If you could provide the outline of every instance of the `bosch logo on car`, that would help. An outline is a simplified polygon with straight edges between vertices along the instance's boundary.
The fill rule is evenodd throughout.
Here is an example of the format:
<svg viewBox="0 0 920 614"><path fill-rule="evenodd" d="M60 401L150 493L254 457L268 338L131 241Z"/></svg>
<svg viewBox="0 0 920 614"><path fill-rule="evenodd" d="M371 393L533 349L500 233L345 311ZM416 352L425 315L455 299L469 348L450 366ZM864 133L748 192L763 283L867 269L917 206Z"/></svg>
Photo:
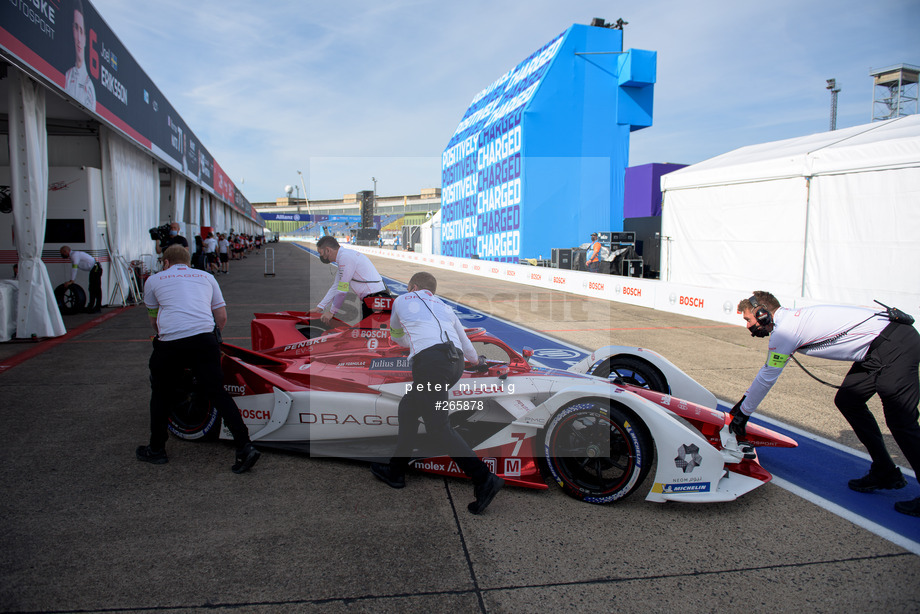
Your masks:
<svg viewBox="0 0 920 614"><path fill-rule="evenodd" d="M240 409L241 416L245 419L256 420L270 420L270 411L262 410Z"/></svg>
<svg viewBox="0 0 920 614"><path fill-rule="evenodd" d="M352 331L352 338L387 338L389 334L387 329L374 330L363 329Z"/></svg>

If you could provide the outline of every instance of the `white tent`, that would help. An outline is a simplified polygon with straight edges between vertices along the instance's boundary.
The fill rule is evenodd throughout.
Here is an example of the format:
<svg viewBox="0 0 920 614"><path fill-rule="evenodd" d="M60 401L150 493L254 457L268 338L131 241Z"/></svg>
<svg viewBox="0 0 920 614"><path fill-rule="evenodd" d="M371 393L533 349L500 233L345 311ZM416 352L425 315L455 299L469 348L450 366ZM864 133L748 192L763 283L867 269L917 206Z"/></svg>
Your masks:
<svg viewBox="0 0 920 614"><path fill-rule="evenodd" d="M920 116L915 115L836 131L742 148L663 176L662 261L668 265L661 278L677 283L750 292L756 290L770 290L782 300L803 297L806 301L871 305L874 298L916 314L920 313Z"/></svg>

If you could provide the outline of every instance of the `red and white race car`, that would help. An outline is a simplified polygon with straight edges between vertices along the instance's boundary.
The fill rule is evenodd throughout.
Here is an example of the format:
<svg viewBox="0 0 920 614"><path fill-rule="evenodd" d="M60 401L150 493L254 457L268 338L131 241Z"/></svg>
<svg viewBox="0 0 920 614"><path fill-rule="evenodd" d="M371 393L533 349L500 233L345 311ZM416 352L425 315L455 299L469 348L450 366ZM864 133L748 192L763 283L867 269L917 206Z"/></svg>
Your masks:
<svg viewBox="0 0 920 614"><path fill-rule="evenodd" d="M450 392L450 422L493 471L512 485L546 490L543 467L567 494L590 503L609 503L624 498L642 484L657 458L657 468L647 501L717 502L731 500L769 481L772 475L759 465L755 452L743 456L723 449L720 433L731 417L718 409L714 396L662 356L638 347L606 346L566 371L531 365L529 348L519 353L482 329L466 330L480 354L487 356L487 371L468 370ZM412 381L406 350L389 340L390 299L367 299L376 312L353 327L336 320L330 329L322 325L318 314L299 312L258 313L251 324L252 351L224 343L223 369L226 389L233 395L256 445L305 450L314 455L380 460L389 458L395 443L398 403ZM216 412L191 395L170 418L170 430L181 438L194 439L216 434L229 439L227 429L220 429ZM794 440L764 427L748 424L748 440L753 446L796 447ZM448 456L416 459L414 468L442 475L464 476Z"/></svg>

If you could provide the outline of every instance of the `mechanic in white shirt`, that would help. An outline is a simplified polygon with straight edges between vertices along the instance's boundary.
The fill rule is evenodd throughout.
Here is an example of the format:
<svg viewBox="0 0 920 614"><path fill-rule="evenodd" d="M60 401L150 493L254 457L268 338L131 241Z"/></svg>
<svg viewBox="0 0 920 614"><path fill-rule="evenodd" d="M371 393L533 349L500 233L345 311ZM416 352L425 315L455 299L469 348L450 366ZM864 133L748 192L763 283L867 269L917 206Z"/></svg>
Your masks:
<svg viewBox="0 0 920 614"><path fill-rule="evenodd" d="M835 404L852 427L873 460L867 476L849 481L849 487L859 492L903 488L907 483L887 451L879 425L865 403L876 392L881 400L889 429L913 469L920 474L920 427L918 423L920 335L912 325L913 319L897 310L877 311L867 308L825 305L796 309L782 308L774 295L759 291L739 303L738 307L753 337L770 337L767 359L743 398L733 408L730 429L741 439L746 436L745 426L748 418L757 408L771 388L794 352L840 361L855 361L835 395ZM894 504L897 511L920 517L920 498Z"/></svg>
<svg viewBox="0 0 920 614"><path fill-rule="evenodd" d="M219 333L227 321L226 306L220 289L214 277L202 271L189 267L190 257L187 249L179 245L170 245L163 253L164 270L149 277L145 283L144 298L151 324L156 334L149 363L151 387L151 432L149 445L137 447L136 454L138 460L158 464L169 462L164 448L168 437L168 418L176 396L175 384L183 380L184 371L190 370L201 392L213 405L232 435L237 448L236 462L231 468L234 473L243 473L254 465L261 453L251 445L248 430L233 399L224 388Z"/></svg>
<svg viewBox="0 0 920 614"><path fill-rule="evenodd" d="M340 309L345 301L349 291L354 291L361 301L362 321L374 312L362 302L368 297L390 297L382 278L365 254L357 251L342 248L334 237L327 235L317 240L317 251L321 260L325 265L335 261L338 268L333 284L316 308L323 313L322 320L326 325Z"/></svg>
<svg viewBox="0 0 920 614"><path fill-rule="evenodd" d="M101 289L102 267L94 257L85 252L72 249L65 245L60 248L59 252L62 258L71 260L71 279L64 283L65 287L74 284L79 270L89 272L89 303L85 309L87 313L98 313L101 309Z"/></svg>
<svg viewBox="0 0 920 614"><path fill-rule="evenodd" d="M203 249L208 269L213 274L219 270L218 255L217 257L218 242L214 235L211 231L203 242Z"/></svg>
<svg viewBox="0 0 920 614"><path fill-rule="evenodd" d="M226 234L219 234L218 249L221 268L221 272L225 274L229 274L229 262L230 244L227 238Z"/></svg>
<svg viewBox="0 0 920 614"><path fill-rule="evenodd" d="M437 446L427 456L449 455L473 482L475 500L468 505L470 513L479 514L487 507L505 482L493 474L462 437L450 427L447 391L463 376L464 358L469 362L484 365L484 359L480 359L453 310L434 295L437 283L433 275L420 271L409 280L408 293L398 297L393 303L390 324L391 338L399 345L410 349L412 380L399 404L398 413L399 428L395 451L388 464L372 463L371 468L373 474L393 488L405 487L405 476L418 432L420 418L424 422L429 445Z"/></svg>

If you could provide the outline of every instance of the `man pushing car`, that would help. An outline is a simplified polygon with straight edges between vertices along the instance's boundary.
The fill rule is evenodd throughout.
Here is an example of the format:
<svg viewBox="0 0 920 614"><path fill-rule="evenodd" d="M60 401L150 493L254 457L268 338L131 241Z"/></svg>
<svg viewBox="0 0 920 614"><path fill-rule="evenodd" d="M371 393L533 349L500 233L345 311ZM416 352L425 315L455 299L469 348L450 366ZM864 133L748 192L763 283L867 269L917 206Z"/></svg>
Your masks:
<svg viewBox="0 0 920 614"><path fill-rule="evenodd" d="M464 369L464 357L468 362L483 364L453 310L434 295L437 283L434 276L426 272L418 272L410 279L407 293L400 296L393 302L390 324L391 337L398 345L409 348L413 383L399 403L398 412L399 427L396 448L389 464L373 463L371 469L373 474L393 488L405 487L405 476L418 432L420 418L424 422L427 434L435 443L434 455L448 454L473 482L475 500L468 505L468 510L475 515L483 512L504 484L504 480L494 475L464 440L449 425L449 412L441 408L447 406L448 389L460 380Z"/></svg>
<svg viewBox="0 0 920 614"><path fill-rule="evenodd" d="M913 325L914 318L892 307L879 311L865 308L835 305L821 305L796 309L782 308L775 296L768 292L757 291L749 298L741 301L738 307L752 336L770 338L767 359L743 397L731 411L732 421L728 428L741 440L745 439L748 419L772 387L784 367L795 352L829 359L854 362L839 388L834 402L872 458L872 465L867 475L849 480L848 486L853 490L866 493L884 489L900 489L907 485L905 479L887 451L878 423L865 402L876 393L880 397L889 429L914 471L920 474L920 426L918 422L920 335ZM920 516L920 497L895 503L894 508L905 515Z"/></svg>

